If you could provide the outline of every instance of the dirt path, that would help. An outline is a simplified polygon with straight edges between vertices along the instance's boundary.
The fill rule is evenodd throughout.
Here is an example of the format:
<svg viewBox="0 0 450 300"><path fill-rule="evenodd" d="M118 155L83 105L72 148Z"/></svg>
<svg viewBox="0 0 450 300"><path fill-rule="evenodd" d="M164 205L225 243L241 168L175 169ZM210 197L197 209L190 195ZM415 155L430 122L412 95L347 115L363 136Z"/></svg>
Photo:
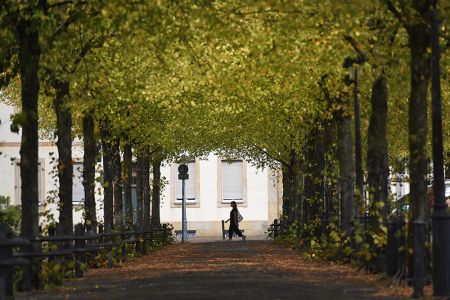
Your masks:
<svg viewBox="0 0 450 300"><path fill-rule="evenodd" d="M377 289L366 276L356 273L353 269L321 262L314 262L303 259L297 252L279 246L269 241L241 241L221 242L174 244L147 256L130 260L121 266L110 269L90 269L86 274L85 278L67 281L63 290L48 292L20 293L16 299L191 299L333 299L393 299L377 295Z"/></svg>

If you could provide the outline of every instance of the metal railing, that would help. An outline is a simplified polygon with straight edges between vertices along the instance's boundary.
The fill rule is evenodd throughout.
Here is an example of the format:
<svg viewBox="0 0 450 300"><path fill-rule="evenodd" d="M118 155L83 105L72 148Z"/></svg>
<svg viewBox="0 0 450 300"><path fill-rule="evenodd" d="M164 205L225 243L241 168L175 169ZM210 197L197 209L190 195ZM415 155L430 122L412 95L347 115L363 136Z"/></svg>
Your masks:
<svg viewBox="0 0 450 300"><path fill-rule="evenodd" d="M33 261L45 259L52 260L56 258L61 258L74 261L74 277L83 277L84 273L82 265L86 264L88 254L97 253L101 251L106 251L107 255L107 264L109 268L113 267L113 255L112 253L114 248L121 252L121 261L126 261L128 254L128 245L133 245L137 256L148 254L148 247L153 245L154 242L161 241L167 243L172 234L171 229L165 224L161 227L148 230L127 231L108 233L103 233L101 227L98 234L87 234L83 225L78 223L75 227L74 236L60 236L56 235L56 230L52 229L49 230L49 236L40 236L29 239L15 237L9 227L4 224L0 224L0 300L7 299L14 299L13 277L15 266L23 266L27 268L23 273L23 283L22 288L27 291L31 290L32 285Z"/></svg>

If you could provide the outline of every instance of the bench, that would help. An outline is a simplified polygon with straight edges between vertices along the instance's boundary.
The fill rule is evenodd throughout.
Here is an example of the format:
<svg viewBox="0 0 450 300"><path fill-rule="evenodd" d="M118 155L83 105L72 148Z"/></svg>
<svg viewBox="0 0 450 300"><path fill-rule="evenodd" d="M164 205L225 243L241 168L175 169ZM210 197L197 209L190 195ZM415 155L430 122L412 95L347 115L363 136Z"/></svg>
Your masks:
<svg viewBox="0 0 450 300"><path fill-rule="evenodd" d="M187 230L187 234L188 238L191 237L195 237L196 235L196 230ZM182 237L182 230L175 230L175 233L177 238Z"/></svg>
<svg viewBox="0 0 450 300"><path fill-rule="evenodd" d="M223 220L221 221L222 227L222 238L224 239L228 238L229 230L225 228L225 221ZM235 233L233 233L233 237L237 237L237 234ZM241 233L244 234L244 230L242 229L240 229Z"/></svg>

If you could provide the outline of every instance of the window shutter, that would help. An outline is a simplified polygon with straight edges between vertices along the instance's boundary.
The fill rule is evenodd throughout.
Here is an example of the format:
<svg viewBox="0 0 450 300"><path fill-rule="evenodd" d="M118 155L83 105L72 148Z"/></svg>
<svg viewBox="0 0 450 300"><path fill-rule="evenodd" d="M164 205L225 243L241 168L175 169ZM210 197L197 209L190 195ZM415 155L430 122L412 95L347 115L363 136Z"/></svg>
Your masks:
<svg viewBox="0 0 450 300"><path fill-rule="evenodd" d="M84 197L83 175L83 164L77 163L73 165L73 180L72 197L72 202L76 204L80 204L83 203Z"/></svg>
<svg viewBox="0 0 450 300"><path fill-rule="evenodd" d="M236 201L243 201L243 184L242 182L243 178L243 165L242 161L222 161L222 193L223 201L227 202Z"/></svg>

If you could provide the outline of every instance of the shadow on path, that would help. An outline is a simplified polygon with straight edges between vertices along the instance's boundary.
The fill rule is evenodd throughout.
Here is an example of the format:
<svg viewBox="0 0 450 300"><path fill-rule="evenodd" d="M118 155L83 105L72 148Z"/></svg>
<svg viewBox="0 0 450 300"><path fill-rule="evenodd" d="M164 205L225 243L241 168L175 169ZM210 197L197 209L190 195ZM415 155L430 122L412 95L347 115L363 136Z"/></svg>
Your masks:
<svg viewBox="0 0 450 300"><path fill-rule="evenodd" d="M237 241L227 242L217 241L205 243L174 244L147 256L131 260L121 266L111 269L96 269L87 271L86 278L68 281L63 290L47 292L19 293L17 299L183 299L330 299L389 299L374 294L378 291L375 287L365 283L363 278L350 268L305 260L295 251L285 249L269 241Z"/></svg>

